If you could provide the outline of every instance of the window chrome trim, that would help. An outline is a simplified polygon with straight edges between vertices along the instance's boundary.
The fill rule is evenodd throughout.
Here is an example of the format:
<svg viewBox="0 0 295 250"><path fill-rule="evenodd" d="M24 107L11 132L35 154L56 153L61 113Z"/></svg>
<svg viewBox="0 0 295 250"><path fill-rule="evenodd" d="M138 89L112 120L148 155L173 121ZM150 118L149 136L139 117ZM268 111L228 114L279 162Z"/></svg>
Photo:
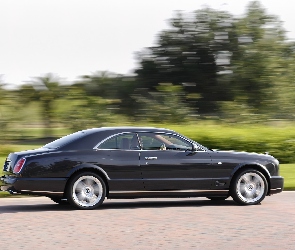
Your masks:
<svg viewBox="0 0 295 250"><path fill-rule="evenodd" d="M136 132L122 132L115 134L111 135L104 139L95 146L92 148L95 150L123 150L121 149L99 149L98 147L103 143L109 139L110 139L116 136L124 134L134 134L138 135L137 134ZM124 149L127 150L129 149Z"/></svg>
<svg viewBox="0 0 295 250"><path fill-rule="evenodd" d="M207 148L200 144L194 141L179 134L175 134L177 133L173 134L174 135L175 135L185 140L186 141L187 141L192 144L196 145L201 152L207 152L208 150Z"/></svg>
<svg viewBox="0 0 295 250"><path fill-rule="evenodd" d="M193 144L197 146L200 152L207 152L208 150L207 148L202 145L198 143L175 132L164 132L158 131L160 132L156 131L158 132L139 132L136 134L141 133L148 133L157 134L172 135L180 138L191 144ZM155 151L154 149L153 151Z"/></svg>
<svg viewBox="0 0 295 250"><path fill-rule="evenodd" d="M172 135L180 138L186 141L191 144L193 144L197 146L200 152L207 152L209 149L198 143L175 132L164 132L159 131L155 132L147 131L137 131L135 132L122 132L111 135L104 139L93 147L94 150L113 150L136 151L140 151L145 150L141 148L140 142L139 145L140 145L140 149L99 149L98 147L103 143L109 139L110 139L113 137L124 134L134 134L137 136L138 142L139 142L139 133L146 133L146 134L150 133L155 134L159 134Z"/></svg>

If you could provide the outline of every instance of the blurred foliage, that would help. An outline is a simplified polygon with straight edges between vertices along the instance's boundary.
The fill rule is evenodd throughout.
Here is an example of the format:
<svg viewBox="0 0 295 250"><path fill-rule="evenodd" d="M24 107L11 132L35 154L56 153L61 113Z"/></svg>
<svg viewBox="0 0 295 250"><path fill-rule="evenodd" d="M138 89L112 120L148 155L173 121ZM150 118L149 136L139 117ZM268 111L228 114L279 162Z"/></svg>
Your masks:
<svg viewBox="0 0 295 250"><path fill-rule="evenodd" d="M17 89L8 89L3 81L0 81L0 141L23 138L52 137L62 135L54 129L59 128L64 129L64 133L94 127L114 125L144 125L179 124L179 131L209 147L253 151L268 151L284 162L295 162L293 155L294 149L294 133L288 130L282 131L271 126L288 122L294 122L295 94L295 43L286 39L282 23L277 17L269 14L258 1L254 1L249 3L244 15L236 17L227 12L206 8L191 13L177 12L169 22L169 28L160 32L154 46L146 48L137 53L138 65L133 75L122 75L104 71L99 71L81 77L70 85L62 84L60 78L52 74L32 78L32 81ZM207 120L220 123L215 132L207 125ZM272 125L269 127L256 129L252 124ZM231 136L235 127L243 129L237 134ZM43 135L39 134L39 128L43 128ZM32 129L28 136L27 129Z"/></svg>
<svg viewBox="0 0 295 250"><path fill-rule="evenodd" d="M232 125L228 124L220 125L222 124L207 123L203 122L199 124L198 123L184 126L180 125L169 125L169 128L173 129L200 143L205 146L212 149L231 150L252 152L263 153L267 152L277 158L282 163L295 163L295 131L292 126L288 125L282 126L268 126L255 124Z"/></svg>
<svg viewBox="0 0 295 250"><path fill-rule="evenodd" d="M155 91L150 91L147 89L139 89L137 94L134 95L134 98L141 108L139 108L137 117L138 117L143 121L160 123L167 122L175 123L176 122L183 122L188 121L191 117L192 112L191 112L189 107L185 105L184 98L184 93L181 86L175 86L169 83L163 83L156 87Z"/></svg>
<svg viewBox="0 0 295 250"><path fill-rule="evenodd" d="M274 118L285 108L281 106L282 102L293 97L284 94L283 86L294 86L293 70L294 48L294 44L287 41L281 23L277 17L268 15L263 7L256 1L250 3L243 17L237 18L225 12L206 8L190 14L185 14L178 12L175 18L171 19L170 24L171 28L160 33L157 45L146 49L138 54L141 67L137 71L140 86L150 89L156 89L159 82L170 82L176 85L184 85L187 96L186 102L195 108L195 112L201 115L212 114L224 118L234 115L237 122L246 118L236 116L237 107L241 107L242 113L259 114L266 114ZM232 112L229 107L230 103L234 104Z"/></svg>
<svg viewBox="0 0 295 250"><path fill-rule="evenodd" d="M251 152L263 153L267 152L277 158L282 163L295 163L295 131L292 125L269 126L253 124L252 125L246 124L235 125L225 124L220 124L219 122L205 121L199 122L186 122L185 124L159 123L148 123L149 126L155 126L167 128L174 130L194 140L211 149L244 151ZM36 137L31 136L29 141L18 140L17 145L9 144L0 146L0 156L7 156L10 152L35 148L49 142L48 140L41 140ZM56 136L60 136L68 134L70 130L59 130L54 132ZM116 124L125 125L131 125L126 121L119 120ZM36 128L25 133L40 134ZM135 125L142 126L147 126L146 121ZM83 129L91 127L92 126L83 127Z"/></svg>
<svg viewBox="0 0 295 250"><path fill-rule="evenodd" d="M19 95L22 102L28 104L32 102L37 102L40 106L40 111L43 122L44 128L44 137L51 137L51 132L52 122L55 115L55 100L62 97L62 89L60 86L59 79L51 73L41 77L34 77L30 84L22 85L19 91Z"/></svg>

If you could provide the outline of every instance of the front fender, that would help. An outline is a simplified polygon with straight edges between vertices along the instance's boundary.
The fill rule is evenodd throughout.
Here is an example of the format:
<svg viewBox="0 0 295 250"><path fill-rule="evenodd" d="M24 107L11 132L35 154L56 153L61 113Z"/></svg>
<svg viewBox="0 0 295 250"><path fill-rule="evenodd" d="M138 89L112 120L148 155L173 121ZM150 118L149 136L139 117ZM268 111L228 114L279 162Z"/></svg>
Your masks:
<svg viewBox="0 0 295 250"><path fill-rule="evenodd" d="M271 176L267 168L262 164L255 162L244 162L239 164L232 170L231 175L231 179L237 172L238 171L243 168L250 167L257 169L255 170L260 170L260 171L267 176L264 176L268 179L272 178L271 177Z"/></svg>

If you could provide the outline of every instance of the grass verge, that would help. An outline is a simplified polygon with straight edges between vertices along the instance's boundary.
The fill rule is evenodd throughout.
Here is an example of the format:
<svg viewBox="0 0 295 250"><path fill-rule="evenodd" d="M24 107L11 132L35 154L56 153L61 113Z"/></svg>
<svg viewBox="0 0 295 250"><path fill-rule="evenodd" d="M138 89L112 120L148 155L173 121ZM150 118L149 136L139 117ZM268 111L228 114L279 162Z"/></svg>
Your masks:
<svg viewBox="0 0 295 250"><path fill-rule="evenodd" d="M284 190L289 190L295 191L295 164L281 164L280 167L280 175L284 177Z"/></svg>

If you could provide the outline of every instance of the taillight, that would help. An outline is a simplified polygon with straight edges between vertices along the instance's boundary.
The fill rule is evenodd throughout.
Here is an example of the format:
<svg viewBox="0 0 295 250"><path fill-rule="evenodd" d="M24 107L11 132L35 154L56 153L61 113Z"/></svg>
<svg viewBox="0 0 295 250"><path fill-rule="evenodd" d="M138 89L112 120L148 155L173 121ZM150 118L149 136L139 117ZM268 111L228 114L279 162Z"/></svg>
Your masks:
<svg viewBox="0 0 295 250"><path fill-rule="evenodd" d="M25 158L21 158L16 164L13 171L15 173L19 173L22 169L25 163L26 159Z"/></svg>

